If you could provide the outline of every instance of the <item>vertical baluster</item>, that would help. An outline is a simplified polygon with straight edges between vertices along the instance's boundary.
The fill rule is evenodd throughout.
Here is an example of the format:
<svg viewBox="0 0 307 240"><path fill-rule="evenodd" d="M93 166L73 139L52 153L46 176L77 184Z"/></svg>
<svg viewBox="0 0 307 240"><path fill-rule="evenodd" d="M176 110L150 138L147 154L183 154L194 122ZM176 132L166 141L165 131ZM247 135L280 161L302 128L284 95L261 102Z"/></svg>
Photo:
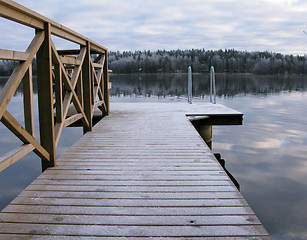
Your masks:
<svg viewBox="0 0 307 240"><path fill-rule="evenodd" d="M32 72L32 64L30 64L28 69L23 79L23 95L24 109L24 113L25 129L34 137L35 137L35 133L34 114L33 95L33 91Z"/></svg>
<svg viewBox="0 0 307 240"><path fill-rule="evenodd" d="M77 83L77 95L83 109L84 109L83 96L83 86L82 75L82 71L79 75Z"/></svg>
<svg viewBox="0 0 307 240"><path fill-rule="evenodd" d="M56 123L61 123L64 121L63 116L63 89L62 76L61 69L58 63L54 65L55 84L55 97L56 115Z"/></svg>
<svg viewBox="0 0 307 240"><path fill-rule="evenodd" d="M91 76L91 80L92 96L92 107L94 106L96 101L95 96L96 96L95 91L96 82L95 78L94 74L95 76L95 71L93 71L92 65L90 68ZM94 111L93 107L92 110L93 111Z"/></svg>

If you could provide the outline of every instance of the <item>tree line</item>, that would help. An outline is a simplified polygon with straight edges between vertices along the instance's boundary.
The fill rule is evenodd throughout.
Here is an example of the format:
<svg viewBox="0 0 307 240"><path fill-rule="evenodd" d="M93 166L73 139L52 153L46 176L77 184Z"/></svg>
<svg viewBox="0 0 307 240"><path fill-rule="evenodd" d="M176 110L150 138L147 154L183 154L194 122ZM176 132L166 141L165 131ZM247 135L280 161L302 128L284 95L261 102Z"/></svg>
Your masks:
<svg viewBox="0 0 307 240"><path fill-rule="evenodd" d="M110 51L108 56L109 68L115 73L174 73L187 72L188 65L192 67L192 71L198 73L205 72L209 72L211 66L214 66L215 72L222 73L243 73L266 74L307 74L307 55L303 56L285 55L278 53L257 51L257 52L238 51L233 49L217 50L193 49L191 50L173 50L141 51L128 51L118 52ZM17 61L0 60L0 76L9 76L17 64ZM36 62L34 59L33 64L33 75L36 71Z"/></svg>
<svg viewBox="0 0 307 240"><path fill-rule="evenodd" d="M307 73L307 56L301 56L285 55L278 53L257 51L257 52L238 51L233 49L217 50L194 49L190 50L168 50L146 51L139 51L109 52L109 68L115 73L135 73L139 72L146 73L170 73L187 72L188 65L192 67L193 72L209 72L211 66L214 66L215 72L240 73L269 74L303 74Z"/></svg>
<svg viewBox="0 0 307 240"><path fill-rule="evenodd" d="M6 60L0 60L0 76L10 76L13 71L18 64L18 61ZM32 63L32 71L33 75L36 75L37 71L37 64L35 58Z"/></svg>

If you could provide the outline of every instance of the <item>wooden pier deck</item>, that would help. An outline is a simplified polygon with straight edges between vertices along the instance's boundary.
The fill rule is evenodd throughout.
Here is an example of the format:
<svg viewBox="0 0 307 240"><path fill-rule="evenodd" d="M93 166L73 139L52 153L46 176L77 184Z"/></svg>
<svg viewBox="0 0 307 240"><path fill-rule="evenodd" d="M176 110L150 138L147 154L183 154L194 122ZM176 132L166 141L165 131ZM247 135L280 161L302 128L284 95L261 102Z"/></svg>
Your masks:
<svg viewBox="0 0 307 240"><path fill-rule="evenodd" d="M166 103L112 103L110 116L105 118L93 127L93 131L85 134L57 161L57 166L48 169L29 186L0 213L0 239L27 239L60 240L83 239L87 240L110 239L155 239L271 239L248 204L236 188L188 119L185 115L200 116L239 117L240 113L219 105L208 104Z"/></svg>

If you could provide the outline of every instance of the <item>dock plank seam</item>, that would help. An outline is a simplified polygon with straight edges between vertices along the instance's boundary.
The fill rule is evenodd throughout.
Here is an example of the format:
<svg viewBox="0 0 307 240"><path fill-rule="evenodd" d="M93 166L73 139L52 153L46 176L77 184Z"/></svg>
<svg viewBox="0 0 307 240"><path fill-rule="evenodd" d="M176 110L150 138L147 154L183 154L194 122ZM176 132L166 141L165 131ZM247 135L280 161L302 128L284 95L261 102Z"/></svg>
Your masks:
<svg viewBox="0 0 307 240"><path fill-rule="evenodd" d="M8 236L12 239L38 239L49 240L58 239L62 240L79 239L166 239L170 240L181 239L270 239L268 234L246 201L233 184L208 147L197 132L186 116L187 109L170 104L120 104L112 104L111 114L95 125L92 132L88 132L58 159L57 166L48 169L31 184L0 213L0 240Z"/></svg>

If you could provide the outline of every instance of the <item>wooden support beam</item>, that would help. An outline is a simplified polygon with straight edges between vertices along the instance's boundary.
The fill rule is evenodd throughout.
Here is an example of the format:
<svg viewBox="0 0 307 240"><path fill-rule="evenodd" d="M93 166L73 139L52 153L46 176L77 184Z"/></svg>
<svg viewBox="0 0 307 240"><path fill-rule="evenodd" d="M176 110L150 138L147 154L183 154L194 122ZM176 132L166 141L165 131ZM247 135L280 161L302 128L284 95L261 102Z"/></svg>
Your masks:
<svg viewBox="0 0 307 240"><path fill-rule="evenodd" d="M99 96L102 101L103 97L103 93L102 93L104 90L104 74L103 76L104 69L105 59L105 55L103 55L101 59L101 67L103 67L99 70L97 76L98 74L99 84L99 88L100 96Z"/></svg>
<svg viewBox="0 0 307 240"><path fill-rule="evenodd" d="M23 145L17 148L12 150L4 155L3 154L0 158L0 172L7 168L35 149L32 144L23 144Z"/></svg>
<svg viewBox="0 0 307 240"><path fill-rule="evenodd" d="M34 137L35 137L35 133L34 114L33 93L32 71L32 65L30 65L28 70L23 79L23 91L24 109L24 113L25 129Z"/></svg>
<svg viewBox="0 0 307 240"><path fill-rule="evenodd" d="M52 72L52 63L51 42L50 23L46 23L44 32L45 36L45 39L41 47L37 53L37 77L38 93L39 113L40 131L40 135L41 145L49 152L50 156L50 163L47 162L42 159L42 167L43 171L48 167L56 165L56 149L54 129L54 123L53 100L53 95Z"/></svg>
<svg viewBox="0 0 307 240"><path fill-rule="evenodd" d="M38 31L34 38L30 44L26 52L26 53L30 54L29 55L25 62L20 62L16 67L3 88L0 94L0 119L5 111L11 99L19 85L23 77L28 70L28 69L34 58L34 57L41 45L44 40L44 35L42 31Z"/></svg>
<svg viewBox="0 0 307 240"><path fill-rule="evenodd" d="M104 100L102 100L100 101L95 103L95 104L93 108L94 109L98 108L104 113L107 111L106 106Z"/></svg>
<svg viewBox="0 0 307 240"><path fill-rule="evenodd" d="M97 94L100 100L104 100L103 93L104 86L103 73L103 66L104 62L103 60L102 68L98 71L97 75L98 81L99 79L98 86L98 87L95 94L96 94L97 97Z"/></svg>
<svg viewBox="0 0 307 240"><path fill-rule="evenodd" d="M100 54L101 53L107 54L105 53L107 53L107 49L96 43L92 41L89 43L91 43L90 47L91 51L91 53L95 54L96 53Z"/></svg>
<svg viewBox="0 0 307 240"><path fill-rule="evenodd" d="M104 105L104 101L102 100L97 102L96 102L94 106L95 109L102 105Z"/></svg>
<svg viewBox="0 0 307 240"><path fill-rule="evenodd" d="M97 70L99 71L97 72L94 67L94 63L91 62L91 67L93 83L93 96L92 101L93 109L92 111L96 110L95 109L95 103L97 99L98 93L100 89L101 76L101 72L103 71L101 64L99 64L101 68L101 69ZM100 100L102 100L101 97Z"/></svg>
<svg viewBox="0 0 307 240"><path fill-rule="evenodd" d="M85 134L87 131L91 131L93 126L92 119L92 89L91 70L90 61L91 63L90 54L90 44L91 43L87 42L86 49L86 53L84 61L82 66L82 70L83 90L84 110L87 119L89 123L89 127L83 127L83 130Z"/></svg>
<svg viewBox="0 0 307 240"><path fill-rule="evenodd" d="M71 49L67 50L57 50L58 55L79 55L80 51L80 49Z"/></svg>
<svg viewBox="0 0 307 240"><path fill-rule="evenodd" d="M64 127L66 127L83 118L83 116L80 112L79 114L76 114L67 118L68 119L65 119Z"/></svg>
<svg viewBox="0 0 307 240"><path fill-rule="evenodd" d="M105 55L102 55L101 62L102 68L104 66L106 58Z"/></svg>
<svg viewBox="0 0 307 240"><path fill-rule="evenodd" d="M30 27L37 29L42 29L44 28L44 24L42 20L40 19L42 16L29 9L26 8L19 4L9 0L1 0L0 5L0 16L11 20Z"/></svg>
<svg viewBox="0 0 307 240"><path fill-rule="evenodd" d="M55 63L57 64L54 64L55 86L54 84L55 90L55 98L56 116L56 123L61 123L63 120L64 119L63 114L63 85L61 68L59 63Z"/></svg>
<svg viewBox="0 0 307 240"><path fill-rule="evenodd" d="M56 146L63 128L81 119L84 127L84 132L91 130L93 125L92 120L93 108L99 107L106 110L105 95L103 88L104 84L102 78L102 73L107 52L107 49L76 32L37 13L21 5L10 0L0 0L0 16L13 21L32 28L36 30L35 36L25 52L0 49L0 59L20 61L7 81L0 93L0 117L1 121L26 144L30 142L33 146L26 145L12 154L12 158L6 155L6 159L13 160L26 154L33 149L42 159L42 164L43 170L50 166L56 166ZM24 128L10 115L6 109L11 99L23 79L24 113L25 127ZM32 62L35 56L37 57L38 95L40 133L41 145L36 142L35 137L32 71ZM51 39L51 34L75 43L79 44L81 50L56 50ZM69 107L72 101L78 113L66 119ZM99 54L92 63L91 54ZM72 74L67 75L66 68L72 69ZM54 108L56 108L56 118L54 118Z"/></svg>
<svg viewBox="0 0 307 240"><path fill-rule="evenodd" d="M103 93L104 98L104 102L106 106L106 112L103 114L108 115L109 115L109 79L108 62L108 53L106 52L104 61L103 74L103 85L104 83L103 89L104 95Z"/></svg>
<svg viewBox="0 0 307 240"><path fill-rule="evenodd" d="M100 80L99 84L98 93L99 99L104 101L104 75L103 75L105 59L105 55L102 55L101 62L100 60L102 67L99 72L98 75L99 80ZM107 109L105 104L104 102L103 107L99 107L99 108L102 112L105 116L106 115Z"/></svg>
<svg viewBox="0 0 307 240"><path fill-rule="evenodd" d="M38 30L38 29L43 30L45 27L45 23L49 23L50 27L50 33L54 35L59 37L84 46L86 45L86 42L91 42L91 47L92 53L97 53L99 54L104 53L108 50L106 48L93 41L92 41L78 33L66 27L43 16L15 2L10 0L0 0L0 16L7 19L11 20Z"/></svg>
<svg viewBox="0 0 307 240"><path fill-rule="evenodd" d="M92 89L91 97L92 95L91 100L92 100L91 105L92 106L94 105L96 100L95 91L95 86L97 85L96 82L95 76L96 76L91 64L90 64L91 66L90 73L91 71L91 81L90 79L91 85L91 91ZM89 62L91 63L93 62Z"/></svg>
<svg viewBox="0 0 307 240"><path fill-rule="evenodd" d="M53 25L52 23L51 28L51 33L54 35L64 39L68 40L77 44L84 45L86 44L86 39L85 41L84 36L82 39L81 35L80 35L73 31L61 25Z"/></svg>
<svg viewBox="0 0 307 240"><path fill-rule="evenodd" d="M103 89L99 88L98 89L98 95L100 100L103 100L104 99L103 94L102 90L103 92ZM100 85L103 85L103 83L101 84L100 82Z"/></svg>
<svg viewBox="0 0 307 240"><path fill-rule="evenodd" d="M99 63L99 62L104 55L105 54L99 54L97 58L96 59L95 58L93 62L95 63ZM101 65L103 65L102 63Z"/></svg>
<svg viewBox="0 0 307 240"><path fill-rule="evenodd" d="M79 74L79 79L77 81L77 95L82 107L83 108L84 108L83 99L83 86L82 73Z"/></svg>
<svg viewBox="0 0 307 240"><path fill-rule="evenodd" d="M73 88L75 88L78 78L81 72L82 68L78 66L76 66L74 69L72 76L72 80ZM86 49L87 48L83 47L80 49L80 53L77 59L75 60L79 62L80 63L75 65L81 65L82 65L84 61L86 54Z"/></svg>
<svg viewBox="0 0 307 240"><path fill-rule="evenodd" d="M24 143L27 144L29 143L33 145L35 149L34 152L38 155L45 160L49 160L50 156L48 152L39 144L33 136L29 134L15 118L6 110L1 120L2 123L13 133Z"/></svg>
<svg viewBox="0 0 307 240"><path fill-rule="evenodd" d="M64 78L63 77L63 82L67 90L67 91L64 97L62 105L63 105L63 119L65 119L66 118L71 100L72 100L77 111L83 115L82 121L85 126L89 126L89 124L83 109L83 104L81 104L77 94L75 92L75 88L81 72L81 65L82 65L85 58L86 52L86 48L82 47L80 51L80 55L78 56L77 60L80 61L80 65L79 65L74 68L72 76L70 80L61 61L60 56L59 56L53 43L51 43L51 46L53 59L56 65L58 65L61 70L61 73ZM57 122L55 126L55 144L57 145L58 142L63 128L64 128L64 121Z"/></svg>
<svg viewBox="0 0 307 240"><path fill-rule="evenodd" d="M16 51L1 49L0 50L0 59L7 60L24 61L26 61L29 56L29 53L24 52Z"/></svg>
<svg viewBox="0 0 307 240"><path fill-rule="evenodd" d="M79 61L75 56L60 56L60 57L62 64L76 65L80 65L81 63L80 59Z"/></svg>
<svg viewBox="0 0 307 240"><path fill-rule="evenodd" d="M92 64L94 68L102 68L103 67L102 64L98 63L94 63L94 61Z"/></svg>

